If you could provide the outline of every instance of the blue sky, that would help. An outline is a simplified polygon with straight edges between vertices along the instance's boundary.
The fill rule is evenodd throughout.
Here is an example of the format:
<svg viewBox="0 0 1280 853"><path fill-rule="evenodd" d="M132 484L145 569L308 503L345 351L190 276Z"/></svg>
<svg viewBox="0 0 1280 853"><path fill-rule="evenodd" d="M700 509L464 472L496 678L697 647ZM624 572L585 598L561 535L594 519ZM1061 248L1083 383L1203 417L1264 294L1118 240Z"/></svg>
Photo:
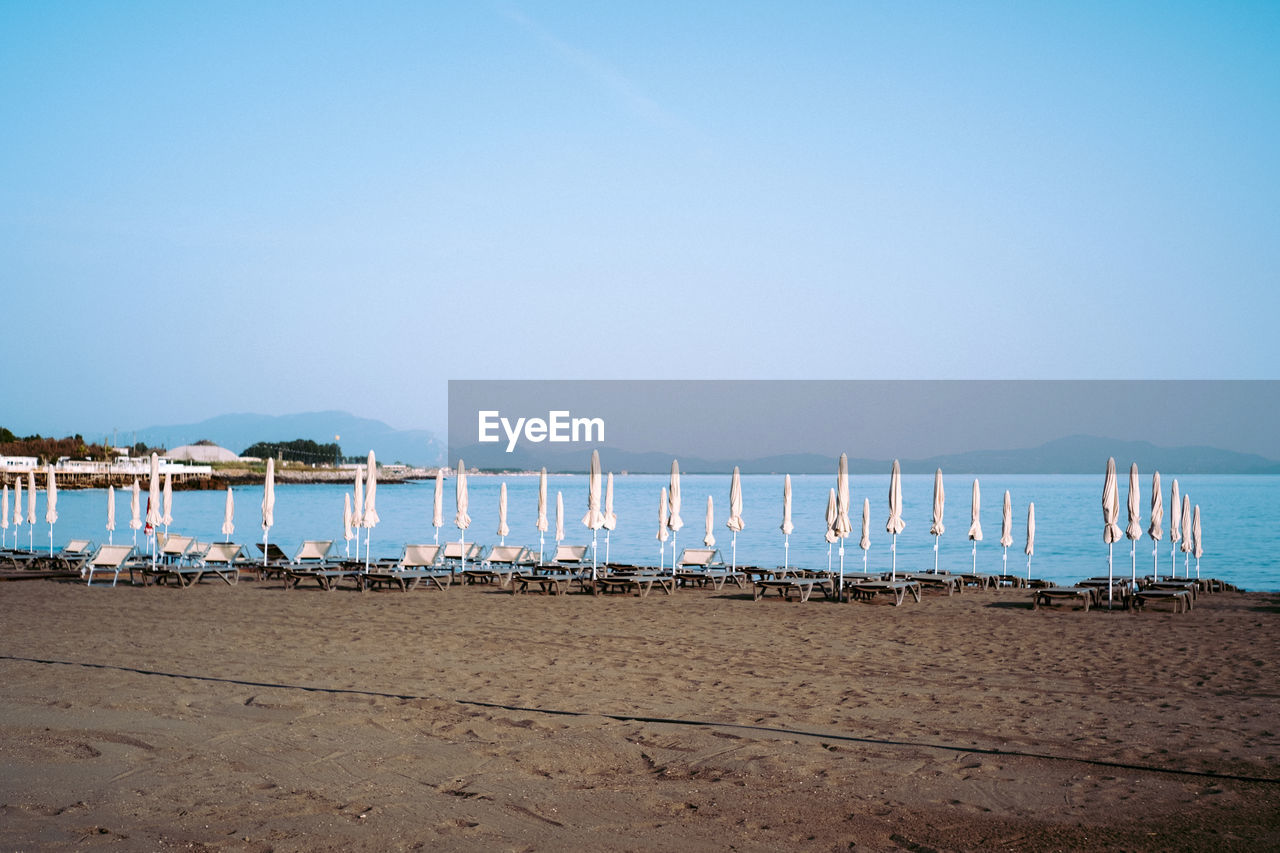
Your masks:
<svg viewBox="0 0 1280 853"><path fill-rule="evenodd" d="M338 407L403 428L444 429L448 378L1275 378L1280 356L1273 324L1280 309L1280 5L1272 3L504 3L4 2L0 8L0 273L6 332L0 423L22 433L123 430L249 411L274 415Z"/></svg>

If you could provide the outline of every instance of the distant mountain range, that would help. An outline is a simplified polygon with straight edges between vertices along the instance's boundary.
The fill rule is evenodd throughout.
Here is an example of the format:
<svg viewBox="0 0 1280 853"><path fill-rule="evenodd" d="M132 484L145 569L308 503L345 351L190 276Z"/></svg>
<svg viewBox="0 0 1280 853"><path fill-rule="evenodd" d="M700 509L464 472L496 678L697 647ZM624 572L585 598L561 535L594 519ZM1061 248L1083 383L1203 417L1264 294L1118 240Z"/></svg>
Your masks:
<svg viewBox="0 0 1280 853"><path fill-rule="evenodd" d="M337 442L346 456L364 456L372 449L383 464L396 462L421 466L434 466L444 463L445 449L443 442L432 432L425 430L397 430L380 421L358 417L344 411L325 411L278 416L251 414L227 414L192 424L148 427L137 431L137 440L153 446L161 445L171 448L207 439L238 454L255 443L308 439L321 443Z"/></svg>
<svg viewBox="0 0 1280 853"><path fill-rule="evenodd" d="M1153 470L1183 474L1280 474L1280 462L1265 457L1204 446L1160 447L1145 441L1131 441L1076 435L1051 441L1037 447L1011 450L979 450L915 459L900 459L904 473L931 473L938 468L957 474L1098 474L1113 455L1122 471L1135 461L1144 474ZM373 449L381 461L432 467L456 463L437 434L427 430L397 430L380 421L361 418L342 410L283 415L227 414L192 424L148 427L137 431L137 441L173 447L206 439L239 453L256 442L310 439L320 443L333 442L335 434L345 456L361 456ZM546 465L549 471L576 473L586 470L588 449L552 450L545 444L531 452L524 445L507 455L498 444L468 446L459 452L468 466L488 470L533 470ZM829 473L834 468L834 457L826 454L798 453L747 459L718 459L678 456L682 471L689 473L727 473L737 464L744 473ZM636 452L602 447L604 469L634 473L664 473L670 470L672 454L664 452ZM851 473L872 474L885 472L893 460L850 456Z"/></svg>
<svg viewBox="0 0 1280 853"><path fill-rule="evenodd" d="M1280 462L1257 455L1206 447L1159 447L1145 441L1128 441L1086 436L1069 436L1032 448L1009 450L981 450L900 461L904 473L931 473L938 468L952 474L1097 474L1104 470L1107 457L1115 456L1119 468L1125 469L1135 461L1143 473L1157 470L1182 474L1280 474ZM579 473L585 470L588 459L587 450L528 452L520 448L508 455L493 445L473 445L459 452L469 468L506 470L530 470L546 466L549 471ZM727 473L737 464L743 473L823 474L834 470L834 456L820 454L798 453L744 460L712 460L694 457L678 457L682 473ZM607 448L602 450L602 466L607 470L635 473L664 473L670 470L672 455L653 452L632 452ZM893 460L849 457L850 473L863 474L885 473Z"/></svg>

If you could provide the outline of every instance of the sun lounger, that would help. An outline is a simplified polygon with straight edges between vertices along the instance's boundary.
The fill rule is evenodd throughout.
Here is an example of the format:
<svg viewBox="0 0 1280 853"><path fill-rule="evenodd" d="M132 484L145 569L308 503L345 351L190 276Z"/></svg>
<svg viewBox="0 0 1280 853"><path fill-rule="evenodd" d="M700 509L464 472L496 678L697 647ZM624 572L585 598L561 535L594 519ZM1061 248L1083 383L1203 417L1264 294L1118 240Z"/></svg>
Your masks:
<svg viewBox="0 0 1280 853"><path fill-rule="evenodd" d="M213 574L229 584L237 584L241 569L256 571L257 567L243 546L235 543L210 543L199 561L207 574Z"/></svg>
<svg viewBox="0 0 1280 853"><path fill-rule="evenodd" d="M998 591L1000 586L998 576L984 573L964 572L960 573L955 573L950 576L959 580L963 587L972 587L980 590L991 589Z"/></svg>
<svg viewBox="0 0 1280 853"><path fill-rule="evenodd" d="M483 546L475 542L467 543L450 541L443 545L443 561L445 565L455 570L459 570L470 565L479 565L483 558L484 551Z"/></svg>
<svg viewBox="0 0 1280 853"><path fill-rule="evenodd" d="M355 562L338 565L329 563L328 558L333 544L332 540L306 540L301 545L298 552L290 563L280 568L286 589L292 589L307 580L314 580L319 587L327 591L334 591L344 579L353 579L360 588L364 587L360 577L362 571Z"/></svg>
<svg viewBox="0 0 1280 853"><path fill-rule="evenodd" d="M266 579L281 576L290 563L290 559L276 543L271 542L264 546L262 543L256 543L256 547L263 556L262 560L257 563L257 571L260 579Z"/></svg>
<svg viewBox="0 0 1280 853"><path fill-rule="evenodd" d="M507 587L516 573L535 564L536 559L531 549L523 546L514 546L498 545L491 548L481 563L463 571L464 583L471 584L497 582L500 587Z"/></svg>
<svg viewBox="0 0 1280 853"><path fill-rule="evenodd" d="M945 591L947 596L964 592L964 583L960 577L944 573L921 573L904 575L905 580L920 584L921 590L932 589Z"/></svg>
<svg viewBox="0 0 1280 853"><path fill-rule="evenodd" d="M56 553L48 560L50 567L55 569L59 567L70 570L78 570L94 553L93 545L89 539L71 539L62 550Z"/></svg>
<svg viewBox="0 0 1280 853"><path fill-rule="evenodd" d="M1188 589L1149 589L1141 589L1132 595L1132 606L1135 612L1143 610L1149 605L1160 603L1168 603L1172 605L1172 611L1177 613L1190 611L1193 607L1193 592Z"/></svg>
<svg viewBox="0 0 1280 853"><path fill-rule="evenodd" d="M529 592L531 587L537 586L542 594L553 595L560 595L568 592L573 583L578 583L581 589L583 580L577 572L545 572L543 573L522 573L513 575L511 582L512 594L524 594Z"/></svg>
<svg viewBox="0 0 1280 853"><path fill-rule="evenodd" d="M394 585L402 591L408 591L416 588L424 580L440 591L447 590L454 578L454 572L443 565L443 546L435 544L406 544L403 549L400 558L394 561L381 561L370 566L368 570L360 573L361 590Z"/></svg>
<svg viewBox="0 0 1280 853"><path fill-rule="evenodd" d="M1170 590L1175 591L1180 590L1187 591L1190 595L1193 603L1197 600L1200 589L1200 585L1193 579L1191 580L1165 580L1151 583L1144 585L1143 589L1158 590Z"/></svg>
<svg viewBox="0 0 1280 853"><path fill-rule="evenodd" d="M112 587L116 585L120 572L126 568L130 569L130 578L132 582L132 568L131 559L134 555L134 546L122 544L123 545L102 545L80 570L82 575L87 578L87 585L91 585L95 572L113 572Z"/></svg>
<svg viewBox="0 0 1280 853"><path fill-rule="evenodd" d="M676 562L675 575L680 585L705 587L709 585L718 592L727 582L732 582L740 588L745 588L746 574L731 569L725 565L717 549L698 548L696 549L684 549Z"/></svg>
<svg viewBox="0 0 1280 853"><path fill-rule="evenodd" d="M777 591L780 597L790 601L793 594L797 595L800 602L807 602L815 589L822 591L824 597L831 598L833 591L832 582L826 578L800 577L793 574L786 577L780 577L762 578L755 581L753 598L758 601L767 594L770 590Z"/></svg>
<svg viewBox="0 0 1280 853"><path fill-rule="evenodd" d="M850 600L855 598L861 601L872 601L881 595L893 598L893 607L901 606L909 593L916 603L921 602L921 586L918 581L908 580L874 581L863 581L846 586Z"/></svg>
<svg viewBox="0 0 1280 853"><path fill-rule="evenodd" d="M157 536L157 563L176 564L186 561L189 553L195 544L195 537L176 534L161 535Z"/></svg>
<svg viewBox="0 0 1280 853"><path fill-rule="evenodd" d="M677 581L669 575L661 575L654 573L630 573L626 574L599 575L594 581L588 581L592 586L592 592L596 597L606 593L634 593L641 597L647 597L655 585L667 595L673 594Z"/></svg>
<svg viewBox="0 0 1280 853"><path fill-rule="evenodd" d="M151 578L162 584L171 579L181 588L188 588L200 582L206 575L216 577L231 586L238 581L239 569L237 562L243 552L241 546L222 543L207 544L195 543L186 550L183 562L157 563L154 568L148 565L143 568L144 584Z"/></svg>
<svg viewBox="0 0 1280 853"><path fill-rule="evenodd" d="M1085 587L1081 586L1067 587L1050 586L1036 589L1032 591L1032 610L1038 610L1042 606L1047 606L1057 603L1080 604L1086 613L1097 598L1096 588Z"/></svg>

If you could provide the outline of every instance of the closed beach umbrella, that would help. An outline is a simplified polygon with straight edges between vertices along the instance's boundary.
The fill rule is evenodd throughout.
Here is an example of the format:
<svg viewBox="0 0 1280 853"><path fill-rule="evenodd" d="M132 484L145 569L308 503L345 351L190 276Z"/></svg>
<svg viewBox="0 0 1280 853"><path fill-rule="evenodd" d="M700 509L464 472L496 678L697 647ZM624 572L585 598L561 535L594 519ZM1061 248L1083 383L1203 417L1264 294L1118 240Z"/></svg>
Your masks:
<svg viewBox="0 0 1280 853"><path fill-rule="evenodd" d="M536 527L539 532L540 549L539 554L539 565L543 563L543 550L545 534L549 527L547 511L547 469L543 467L540 473Z"/></svg>
<svg viewBox="0 0 1280 853"><path fill-rule="evenodd" d="M26 519L28 527L29 537L29 550L33 551L33 533L36 522L36 505L37 495L34 469L28 471L27 490L27 502Z"/></svg>
<svg viewBox="0 0 1280 853"><path fill-rule="evenodd" d="M57 495L56 478L52 464L47 469L47 487L45 520L49 525L50 549L50 558L53 554L53 527L58 518L56 506L57 502Z"/></svg>
<svg viewBox="0 0 1280 853"><path fill-rule="evenodd" d="M852 533L852 527L849 513L850 498L847 454L842 453L838 462L837 483L837 509L836 532L839 538L840 574L838 585L838 595L842 596L845 552L844 540Z"/></svg>
<svg viewBox="0 0 1280 853"><path fill-rule="evenodd" d="M1012 518L1011 497L1010 493L1007 489L1004 494L1002 518L1002 533L1000 541L1003 549L1003 567L1002 574L1007 574L1007 550L1011 546L1013 541L1012 532Z"/></svg>
<svg viewBox="0 0 1280 853"><path fill-rule="evenodd" d="M556 512L555 535L557 544L564 540L565 536L564 521L564 513L562 492L557 491Z"/></svg>
<svg viewBox="0 0 1280 853"><path fill-rule="evenodd" d="M164 476L163 495L163 504L161 522L165 527L166 537L169 528L173 520L172 516L173 502L172 492L171 472L166 471Z"/></svg>
<svg viewBox="0 0 1280 853"><path fill-rule="evenodd" d="M359 560L360 543L358 533L358 529L362 527L362 520L364 501L363 467L357 464L355 471L354 494L352 510L352 524L356 531L355 539L357 547L356 552L356 560Z"/></svg>
<svg viewBox="0 0 1280 853"><path fill-rule="evenodd" d="M826 524L824 537L828 543L828 572L832 570L832 544L839 540L839 535L837 531L838 511L836 492L836 488L830 488L829 497L825 516Z"/></svg>
<svg viewBox="0 0 1280 853"><path fill-rule="evenodd" d="M1034 501L1028 504L1027 529L1027 537L1024 551L1027 556L1027 579L1029 583L1031 579L1031 558L1034 553L1034 544L1036 528L1035 519L1035 512Z"/></svg>
<svg viewBox="0 0 1280 853"><path fill-rule="evenodd" d="M161 523L161 494L158 455L153 452L150 458L150 473L146 514L146 519L147 532L153 535L156 529ZM152 554L152 563L154 568L156 553L154 539L151 544Z"/></svg>
<svg viewBox="0 0 1280 853"><path fill-rule="evenodd" d="M746 527L742 517L743 505L739 466L735 466L731 479L729 502L729 514L725 524L732 532L732 545L731 567L736 570L736 535Z"/></svg>
<svg viewBox="0 0 1280 853"><path fill-rule="evenodd" d="M661 489L660 499L659 516L659 524L656 537L660 543L660 572L665 564L665 543L669 536L668 529L668 523L669 504L667 490L665 486Z"/></svg>
<svg viewBox="0 0 1280 853"><path fill-rule="evenodd" d="M592 570L592 579L595 580L598 566L597 556L597 542L598 530L603 526L604 515L601 509L602 487L601 469L598 450L593 450L589 464L588 473L588 494L587 511L581 522L593 533L592 546L593 563Z"/></svg>
<svg viewBox="0 0 1280 853"><path fill-rule="evenodd" d="M263 566L267 564L267 551L269 531L274 522L274 458L268 457L264 481L264 492L261 506L262 514L262 527L264 536L263 551Z"/></svg>
<svg viewBox="0 0 1280 853"><path fill-rule="evenodd" d="M374 451L370 450L367 460L367 469L364 504L361 519L361 526L367 530L371 530L381 521L376 509L377 465Z"/></svg>
<svg viewBox="0 0 1280 853"><path fill-rule="evenodd" d="M1131 464L1128 487L1127 502L1128 524L1125 531L1125 535L1131 542L1131 588L1136 588L1136 542L1143 534L1140 516L1140 490L1138 466L1136 462Z"/></svg>
<svg viewBox="0 0 1280 853"><path fill-rule="evenodd" d="M789 566L789 535L795 530L792 521L792 488L790 475L786 474L784 480L783 503L783 516L780 528L784 535L784 574Z"/></svg>
<svg viewBox="0 0 1280 853"><path fill-rule="evenodd" d="M6 483L2 488L2 498L0 498L0 548L6 547L5 542L9 525L9 489Z"/></svg>
<svg viewBox="0 0 1280 853"><path fill-rule="evenodd" d="M498 521L497 534L500 538L500 544L505 545L505 537L510 532L507 520L508 507L507 488L504 481L500 486L498 506Z"/></svg>
<svg viewBox="0 0 1280 853"><path fill-rule="evenodd" d="M352 518L351 497L350 493L344 493L343 528L343 536L345 544L347 558L350 558L350 541L354 535L352 529Z"/></svg>
<svg viewBox="0 0 1280 853"><path fill-rule="evenodd" d="M14 548L18 548L17 540L18 532L17 528L21 526L24 520L22 506L22 481L20 477L15 476L14 501L14 517L15 533Z"/></svg>
<svg viewBox="0 0 1280 853"><path fill-rule="evenodd" d="M1181 503L1178 479L1174 478L1171 487L1170 510L1171 571L1171 575L1176 578L1176 555L1181 537Z"/></svg>
<svg viewBox="0 0 1280 853"><path fill-rule="evenodd" d="M438 468L435 477L433 499L433 504L432 525L434 529L434 543L438 545L439 539L439 531L443 524L443 468Z"/></svg>
<svg viewBox="0 0 1280 853"><path fill-rule="evenodd" d="M610 560L610 535L612 530L616 528L617 519L613 506L613 473L611 472L607 475L605 491L603 527L606 531L606 566Z"/></svg>
<svg viewBox="0 0 1280 853"><path fill-rule="evenodd" d="M109 534L109 544L113 544L113 532L116 525L115 521L116 517L114 487L109 485L108 490L108 504L106 528Z"/></svg>
<svg viewBox="0 0 1280 853"><path fill-rule="evenodd" d="M869 532L870 528L869 511L869 498L864 498L862 518L862 527L859 545L864 554L864 576L867 572L867 553L870 547L870 541Z"/></svg>
<svg viewBox="0 0 1280 853"><path fill-rule="evenodd" d="M889 505L890 513L886 523L886 531L892 534L891 552L892 556L891 580L896 582L896 537L905 527L905 523L902 518L901 478L899 461L895 459L892 466L889 496Z"/></svg>
<svg viewBox="0 0 1280 853"><path fill-rule="evenodd" d="M137 531L143 527L143 521L141 515L140 484L136 477L132 483L130 502L131 519L129 525L133 532L133 543L136 548L136 539Z"/></svg>
<svg viewBox="0 0 1280 853"><path fill-rule="evenodd" d="M935 478L933 496L933 511L930 532L935 538L933 549L935 553L935 574L939 568L939 549L940 537L946 530L943 522L945 503L945 494L942 471L939 467L935 473Z"/></svg>
<svg viewBox="0 0 1280 853"><path fill-rule="evenodd" d="M681 505L680 478L678 462L674 459L671 467L670 482L668 496L670 507L668 518L668 526L672 533L673 575L675 571L675 562L677 555L676 535L683 525L681 514Z"/></svg>
<svg viewBox="0 0 1280 853"><path fill-rule="evenodd" d="M705 524L704 546L710 548L715 545L715 540L713 532L714 517L713 500L712 496L708 495L707 500L707 506Z"/></svg>
<svg viewBox="0 0 1280 853"><path fill-rule="evenodd" d="M226 492L223 523L221 529L224 535L224 541L229 542L230 537L234 532L234 501L232 488L228 486Z"/></svg>
<svg viewBox="0 0 1280 853"><path fill-rule="evenodd" d="M364 504L361 521L361 525L366 531L366 572L368 571L370 556L372 529L381 521L376 509L377 465L374 451L370 449L367 461L367 478Z"/></svg>
<svg viewBox="0 0 1280 853"><path fill-rule="evenodd" d="M1122 532L1116 523L1118 518L1118 490L1114 458L1109 458L1104 483L1104 492L1102 500L1102 506L1104 518L1104 541L1108 546L1108 569L1109 573L1108 600L1109 610L1112 604L1112 592L1113 572L1112 553L1114 543L1122 537Z"/></svg>
<svg viewBox="0 0 1280 853"><path fill-rule="evenodd" d="M1147 532L1153 543L1153 579L1158 582L1159 578L1158 563L1158 548L1157 544L1163 536L1162 526L1164 513L1160 473L1155 470L1152 481L1151 504L1151 521Z"/></svg>
<svg viewBox="0 0 1280 853"><path fill-rule="evenodd" d="M455 483L455 496L456 504L455 525L460 531L460 545L463 557L462 562L463 569L465 569L465 530L470 526L471 520L468 512L469 504L466 470L464 461L459 458Z"/></svg>
<svg viewBox="0 0 1280 853"><path fill-rule="evenodd" d="M971 525L968 531L968 537L973 543L972 549L973 559L973 571L976 575L976 543L982 540L983 534L980 522L980 488L978 479L974 479L972 488L971 507Z"/></svg>
<svg viewBox="0 0 1280 853"><path fill-rule="evenodd" d="M1193 513L1193 519L1191 532L1192 544L1192 548L1191 552L1197 561L1196 565L1197 579L1200 579L1200 571L1199 562L1203 553L1201 533L1201 517L1199 505L1195 505Z"/></svg>
<svg viewBox="0 0 1280 853"><path fill-rule="evenodd" d="M1186 579L1192 577L1192 564L1190 564L1190 553L1192 553L1192 496L1183 493L1183 532L1183 539L1178 546L1183 554L1183 575Z"/></svg>

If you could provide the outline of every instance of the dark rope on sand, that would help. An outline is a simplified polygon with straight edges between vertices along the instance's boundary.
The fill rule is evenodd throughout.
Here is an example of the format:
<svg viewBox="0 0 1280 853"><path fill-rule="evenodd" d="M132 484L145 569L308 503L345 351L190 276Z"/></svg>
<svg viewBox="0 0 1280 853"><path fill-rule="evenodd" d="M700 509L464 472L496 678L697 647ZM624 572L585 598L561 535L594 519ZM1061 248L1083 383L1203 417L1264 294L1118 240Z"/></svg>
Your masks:
<svg viewBox="0 0 1280 853"><path fill-rule="evenodd" d="M599 717L616 721L752 731L762 733L882 746L924 748L948 752L1069 762L1124 770L1263 784L1280 784L1280 778L1263 777L1147 765L1107 760L987 747L962 746L880 738L756 725L691 719L539 708L463 699L452 699L455 704L506 711L572 717ZM394 693L353 688L323 687L171 672L118 665L1 655L0 660L49 665L72 666L178 679L231 684L239 686L301 691L334 695L354 695L408 701L442 701L440 697Z"/></svg>

